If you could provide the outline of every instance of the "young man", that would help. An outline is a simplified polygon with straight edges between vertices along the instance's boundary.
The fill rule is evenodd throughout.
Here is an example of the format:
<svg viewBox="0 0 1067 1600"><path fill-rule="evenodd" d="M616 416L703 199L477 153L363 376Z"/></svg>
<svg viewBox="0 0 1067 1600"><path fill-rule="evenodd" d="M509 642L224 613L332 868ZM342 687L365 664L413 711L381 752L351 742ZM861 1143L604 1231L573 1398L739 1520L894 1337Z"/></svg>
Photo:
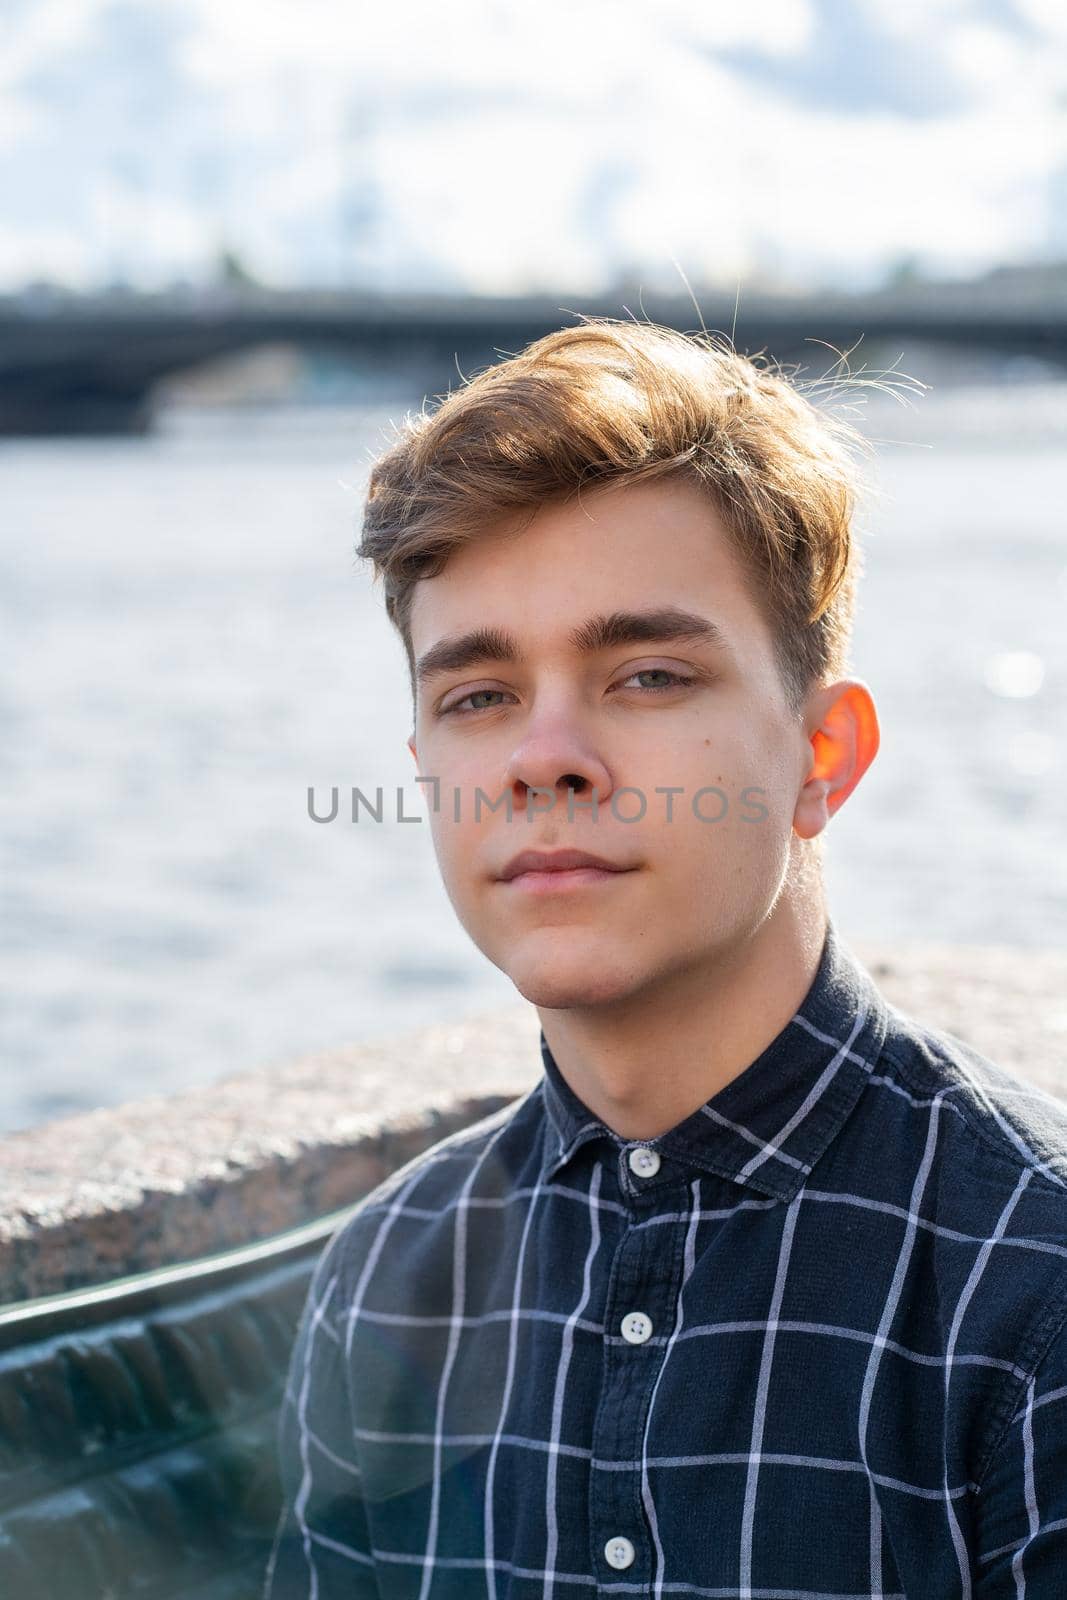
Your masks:
<svg viewBox="0 0 1067 1600"><path fill-rule="evenodd" d="M279 1431L286 1506L268 1571L268 1599L650 1596L1061 1600L1067 1593L1067 1110L953 1038L916 1023L886 1001L827 916L818 860L820 836L877 755L879 728L869 688L846 670L857 571L848 434L783 378L708 342L645 325L599 321L562 330L479 376L409 426L373 471L361 549L385 580L388 612L406 644L415 704L410 751L428 784L435 850L451 902L472 940L538 1010L544 1074L533 1092L405 1165L361 1202L319 1261L296 1347Z"/></svg>

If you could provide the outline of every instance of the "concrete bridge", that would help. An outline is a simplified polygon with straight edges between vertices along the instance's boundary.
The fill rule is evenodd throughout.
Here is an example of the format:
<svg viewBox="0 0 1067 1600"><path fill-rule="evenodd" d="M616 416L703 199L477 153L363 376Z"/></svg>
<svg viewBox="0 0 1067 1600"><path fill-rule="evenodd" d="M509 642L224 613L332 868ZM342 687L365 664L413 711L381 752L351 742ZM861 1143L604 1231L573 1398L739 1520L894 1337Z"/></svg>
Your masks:
<svg viewBox="0 0 1067 1600"><path fill-rule="evenodd" d="M36 300L25 295L0 301L0 434L140 432L151 426L153 387L164 377L223 356L271 343L343 352L372 373L406 367L428 393L458 382L457 366L468 374L550 330L574 321L574 313L642 317L686 330L700 327L698 312L689 297L557 295L525 298L412 296L241 290L198 294ZM735 333L737 349L802 362L811 371L823 372L834 362L833 350L846 351L863 341L851 364L895 359L906 342L1027 353L1067 364L1067 294L1009 295L976 285L933 285L867 296L776 297L743 295ZM706 328L729 334L734 326L734 298L698 296Z"/></svg>

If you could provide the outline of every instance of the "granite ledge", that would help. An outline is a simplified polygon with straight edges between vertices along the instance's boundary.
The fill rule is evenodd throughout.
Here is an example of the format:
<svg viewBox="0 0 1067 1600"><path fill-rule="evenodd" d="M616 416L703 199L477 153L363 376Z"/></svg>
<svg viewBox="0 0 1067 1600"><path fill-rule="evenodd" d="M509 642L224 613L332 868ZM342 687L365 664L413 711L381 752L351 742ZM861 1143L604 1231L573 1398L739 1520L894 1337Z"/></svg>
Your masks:
<svg viewBox="0 0 1067 1600"><path fill-rule="evenodd" d="M208 1086L65 1118L0 1139L0 1304L92 1285L263 1239L349 1205L415 1154L527 1093L541 1075L535 1008L518 998L506 1008L391 1038L309 1055L281 1066L233 1076ZM1067 1097L1067 951L1002 946L876 945L849 942L889 1001L914 1017L971 1043L993 1061L1053 1093Z"/></svg>

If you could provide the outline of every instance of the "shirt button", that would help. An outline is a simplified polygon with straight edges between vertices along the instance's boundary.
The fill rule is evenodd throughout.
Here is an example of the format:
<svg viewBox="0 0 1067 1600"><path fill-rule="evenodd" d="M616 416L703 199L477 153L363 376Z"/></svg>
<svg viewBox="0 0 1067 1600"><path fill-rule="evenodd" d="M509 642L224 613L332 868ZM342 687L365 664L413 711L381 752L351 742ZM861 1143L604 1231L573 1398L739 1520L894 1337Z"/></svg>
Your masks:
<svg viewBox="0 0 1067 1600"><path fill-rule="evenodd" d="M622 1320L621 1331L624 1338L631 1344L642 1344L649 1338L652 1332L652 1323L648 1316L639 1312L634 1312L629 1314Z"/></svg>
<svg viewBox="0 0 1067 1600"><path fill-rule="evenodd" d="M635 1548L631 1541L624 1536L615 1536L606 1543L604 1550L606 1560L614 1569L623 1569L629 1567L635 1559Z"/></svg>
<svg viewBox="0 0 1067 1600"><path fill-rule="evenodd" d="M632 1171L640 1177L651 1177L658 1171L661 1164L661 1158L657 1151L647 1146L637 1146L629 1152L628 1163Z"/></svg>

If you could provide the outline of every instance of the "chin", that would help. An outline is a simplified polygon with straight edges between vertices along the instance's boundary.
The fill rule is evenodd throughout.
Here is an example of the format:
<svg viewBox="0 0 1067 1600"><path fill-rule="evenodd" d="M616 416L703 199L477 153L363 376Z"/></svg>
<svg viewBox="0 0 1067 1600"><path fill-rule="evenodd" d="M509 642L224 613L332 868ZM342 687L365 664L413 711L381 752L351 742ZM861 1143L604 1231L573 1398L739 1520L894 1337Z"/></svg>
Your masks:
<svg viewBox="0 0 1067 1600"><path fill-rule="evenodd" d="M509 953L495 963L505 972L521 995L533 1005L549 1009L567 1009L608 1004L627 998L643 985L644 975L635 971L632 964L613 963L587 944L572 959L566 951Z"/></svg>

